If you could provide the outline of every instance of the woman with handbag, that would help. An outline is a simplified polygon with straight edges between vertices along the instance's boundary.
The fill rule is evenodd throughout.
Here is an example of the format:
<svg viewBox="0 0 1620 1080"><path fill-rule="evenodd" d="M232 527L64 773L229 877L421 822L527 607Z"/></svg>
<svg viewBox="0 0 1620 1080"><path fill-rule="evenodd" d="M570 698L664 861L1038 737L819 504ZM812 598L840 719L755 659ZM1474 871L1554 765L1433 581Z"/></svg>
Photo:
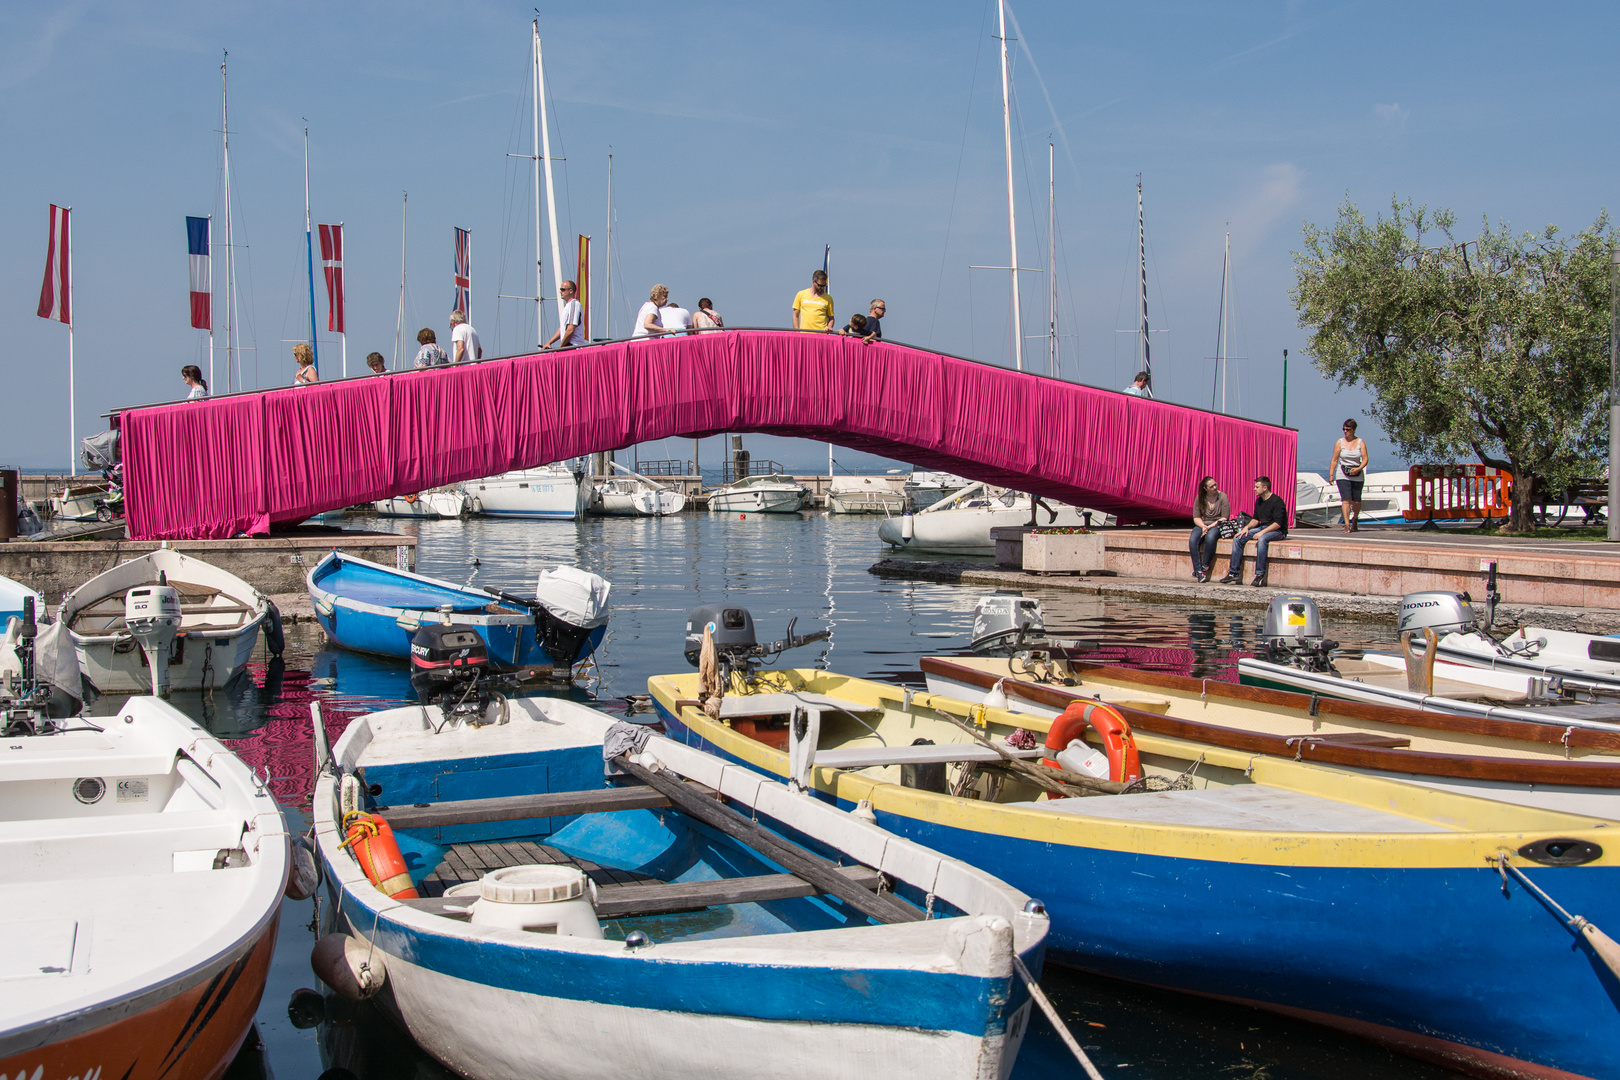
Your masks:
<svg viewBox="0 0 1620 1080"><path fill-rule="evenodd" d="M1193 527L1190 537L1189 546L1193 570L1193 581L1208 582L1217 544L1222 534L1221 527L1230 514L1229 498L1219 490L1214 477L1206 476L1200 480L1192 507Z"/></svg>
<svg viewBox="0 0 1620 1080"><path fill-rule="evenodd" d="M1357 422L1348 418L1343 424L1343 437L1335 442L1329 474L1336 480L1341 500L1342 532L1357 532L1368 457L1366 442L1356 436Z"/></svg>

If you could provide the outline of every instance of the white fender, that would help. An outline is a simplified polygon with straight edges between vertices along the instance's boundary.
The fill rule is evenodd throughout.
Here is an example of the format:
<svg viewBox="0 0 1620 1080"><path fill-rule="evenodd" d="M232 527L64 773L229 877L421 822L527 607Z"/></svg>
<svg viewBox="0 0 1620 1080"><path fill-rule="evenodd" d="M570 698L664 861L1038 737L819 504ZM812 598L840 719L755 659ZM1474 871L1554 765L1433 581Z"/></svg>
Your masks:
<svg viewBox="0 0 1620 1080"><path fill-rule="evenodd" d="M311 965L315 974L339 996L352 1001L360 1001L374 996L382 987L386 978L384 956L365 942L346 934L334 933L321 938L312 949Z"/></svg>

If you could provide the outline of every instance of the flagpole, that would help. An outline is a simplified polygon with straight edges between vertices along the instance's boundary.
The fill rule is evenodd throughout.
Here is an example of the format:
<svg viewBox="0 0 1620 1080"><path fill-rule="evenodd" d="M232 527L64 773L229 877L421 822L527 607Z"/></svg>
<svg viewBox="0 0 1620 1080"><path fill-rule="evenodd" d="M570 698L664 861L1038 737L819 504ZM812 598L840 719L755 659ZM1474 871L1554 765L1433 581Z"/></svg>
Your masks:
<svg viewBox="0 0 1620 1080"><path fill-rule="evenodd" d="M345 312L344 330L340 330L341 366L341 373L343 378L347 378L346 353L346 295L343 300ZM339 290L346 292L346 281L340 278L338 285ZM338 226L340 238L343 224L340 220Z"/></svg>
<svg viewBox="0 0 1620 1080"><path fill-rule="evenodd" d="M408 191L403 191L402 196L402 234L401 257L401 281L398 312L396 322L396 336L393 369L400 370L399 357L404 337L405 296L406 274L406 243L408 219Z"/></svg>
<svg viewBox="0 0 1620 1080"><path fill-rule="evenodd" d="M214 370L214 343L212 303L213 288L211 252L212 248L212 214L208 215L209 229L209 287L210 291L209 316L209 391L213 393L215 371Z"/></svg>
<svg viewBox="0 0 1620 1080"><path fill-rule="evenodd" d="M66 221L67 245L66 261L67 271L67 302L65 306L69 314L68 326L69 330L69 401L70 423L70 476L77 474L78 444L76 436L76 411L75 400L73 296L72 282L73 278L71 212L71 206L65 209L67 217Z"/></svg>
<svg viewBox="0 0 1620 1080"><path fill-rule="evenodd" d="M306 220L306 247L311 335L311 344L313 364L318 376L318 335L316 329L316 317L315 296L313 288L313 266L312 243L309 191L309 174L308 129L306 120L304 131L304 185Z"/></svg>

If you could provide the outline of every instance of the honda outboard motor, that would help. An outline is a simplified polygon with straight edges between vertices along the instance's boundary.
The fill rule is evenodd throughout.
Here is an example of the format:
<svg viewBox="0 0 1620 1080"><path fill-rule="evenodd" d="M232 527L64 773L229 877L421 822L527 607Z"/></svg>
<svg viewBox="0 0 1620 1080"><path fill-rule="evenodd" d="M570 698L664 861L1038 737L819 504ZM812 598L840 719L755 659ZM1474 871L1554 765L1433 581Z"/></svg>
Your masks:
<svg viewBox="0 0 1620 1080"><path fill-rule="evenodd" d="M541 644L559 667L567 669L590 656L604 638L609 617L609 599L611 584L603 577L574 567L560 566L539 575L536 590L537 635Z"/></svg>
<svg viewBox="0 0 1620 1080"><path fill-rule="evenodd" d="M1281 595L1273 598L1267 608L1261 638L1264 659L1271 663L1296 667L1304 671L1325 673L1332 672L1331 652L1338 647L1338 642L1325 638L1318 607L1312 598L1301 595Z"/></svg>
<svg viewBox="0 0 1620 1080"><path fill-rule="evenodd" d="M1479 630L1477 618L1467 594L1438 591L1427 591L1408 594L1402 598L1399 608L1398 632L1402 633L1432 629L1438 637L1452 632L1469 633Z"/></svg>
<svg viewBox="0 0 1620 1080"><path fill-rule="evenodd" d="M169 674L170 652L182 622L181 602L178 591L166 583L166 577L160 572L159 584L130 589L125 598L125 624L142 651L152 673L152 692L154 696L167 699L170 695Z"/></svg>
<svg viewBox="0 0 1620 1080"><path fill-rule="evenodd" d="M979 598L975 607L970 647L973 652L983 654L1005 654L1045 642L1045 627L1040 601L1017 593L996 593Z"/></svg>
<svg viewBox="0 0 1620 1080"><path fill-rule="evenodd" d="M723 679L729 682L729 672L736 671L748 677L764 662L786 650L830 638L830 630L802 636L793 634L796 619L790 620L784 639L764 644L757 643L753 619L748 609L727 605L698 607L689 611L684 638L684 656L693 667L699 666L704 632L708 628L714 640Z"/></svg>
<svg viewBox="0 0 1620 1080"><path fill-rule="evenodd" d="M490 670L487 644L474 628L463 624L423 624L413 636L411 644L411 683L421 705L440 705L446 714L474 712L481 716L490 695L483 683Z"/></svg>

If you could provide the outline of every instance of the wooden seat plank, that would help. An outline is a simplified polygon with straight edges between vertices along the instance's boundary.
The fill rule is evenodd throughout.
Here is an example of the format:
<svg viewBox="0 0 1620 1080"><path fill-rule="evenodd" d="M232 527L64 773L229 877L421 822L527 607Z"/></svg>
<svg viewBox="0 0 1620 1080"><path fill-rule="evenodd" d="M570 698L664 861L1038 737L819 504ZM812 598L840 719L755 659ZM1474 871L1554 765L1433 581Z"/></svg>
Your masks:
<svg viewBox="0 0 1620 1080"><path fill-rule="evenodd" d="M669 807L669 800L651 789L637 786L605 788L586 791L563 792L376 808L395 829L422 829L436 827L636 809L656 809ZM698 793L717 798L717 793L701 785L689 784Z"/></svg>

